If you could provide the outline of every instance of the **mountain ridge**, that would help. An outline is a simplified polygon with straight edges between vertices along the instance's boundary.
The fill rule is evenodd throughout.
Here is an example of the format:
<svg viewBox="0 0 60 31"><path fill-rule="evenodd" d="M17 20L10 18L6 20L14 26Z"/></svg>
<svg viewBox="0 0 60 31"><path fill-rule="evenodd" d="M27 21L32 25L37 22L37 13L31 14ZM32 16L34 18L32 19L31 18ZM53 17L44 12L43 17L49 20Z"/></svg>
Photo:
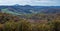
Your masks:
<svg viewBox="0 0 60 31"><path fill-rule="evenodd" d="M34 14L41 13L51 14L54 13L60 13L60 6L36 6L24 5L26 6L18 5L15 5L11 6L0 6L0 11L4 12L2 11L5 11L1 9L7 9L6 12L12 12L12 14L18 14L16 15L23 14L29 14L36 13Z"/></svg>

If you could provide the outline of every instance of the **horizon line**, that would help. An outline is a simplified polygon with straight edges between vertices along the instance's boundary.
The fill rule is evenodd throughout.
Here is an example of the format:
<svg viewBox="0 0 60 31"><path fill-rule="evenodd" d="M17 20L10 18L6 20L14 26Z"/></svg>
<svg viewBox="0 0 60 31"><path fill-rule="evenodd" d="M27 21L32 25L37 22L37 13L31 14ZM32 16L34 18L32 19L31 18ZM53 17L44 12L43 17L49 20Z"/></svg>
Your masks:
<svg viewBox="0 0 60 31"><path fill-rule="evenodd" d="M29 4L26 5L14 4L13 5L9 4L7 5L0 5L1 6L60 6L60 5L27 5Z"/></svg>

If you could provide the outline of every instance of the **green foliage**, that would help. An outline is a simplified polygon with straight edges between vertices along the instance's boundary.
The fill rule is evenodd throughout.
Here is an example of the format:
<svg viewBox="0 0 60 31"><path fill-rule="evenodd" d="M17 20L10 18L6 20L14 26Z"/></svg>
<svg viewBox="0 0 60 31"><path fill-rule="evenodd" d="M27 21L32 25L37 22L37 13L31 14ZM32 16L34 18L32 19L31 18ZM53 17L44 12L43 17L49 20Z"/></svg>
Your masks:
<svg viewBox="0 0 60 31"><path fill-rule="evenodd" d="M42 21L48 20L45 22L38 23L40 22L36 23L29 22L27 19L21 19L15 16L3 13L0 13L0 31L60 31L60 16L58 15L57 15L53 17L54 16L50 15L52 16L48 15L41 14L43 15L39 14L41 15L38 14L38 15L29 16L29 18L34 16L34 17L38 18L37 17L39 17L39 19L44 20ZM41 18L42 18L43 19L41 19ZM52 18L52 19L51 20L51 18ZM18 20L17 21L17 19L18 19Z"/></svg>

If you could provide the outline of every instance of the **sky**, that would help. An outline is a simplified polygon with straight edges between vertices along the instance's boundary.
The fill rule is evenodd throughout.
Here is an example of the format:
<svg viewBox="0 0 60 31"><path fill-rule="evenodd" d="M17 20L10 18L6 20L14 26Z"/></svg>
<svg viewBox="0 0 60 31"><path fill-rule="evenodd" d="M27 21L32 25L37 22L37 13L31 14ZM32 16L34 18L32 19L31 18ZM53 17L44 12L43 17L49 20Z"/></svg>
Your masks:
<svg viewBox="0 0 60 31"><path fill-rule="evenodd" d="M22 5L27 5L38 6L60 6L60 0L0 0L0 5L13 5L17 4Z"/></svg>

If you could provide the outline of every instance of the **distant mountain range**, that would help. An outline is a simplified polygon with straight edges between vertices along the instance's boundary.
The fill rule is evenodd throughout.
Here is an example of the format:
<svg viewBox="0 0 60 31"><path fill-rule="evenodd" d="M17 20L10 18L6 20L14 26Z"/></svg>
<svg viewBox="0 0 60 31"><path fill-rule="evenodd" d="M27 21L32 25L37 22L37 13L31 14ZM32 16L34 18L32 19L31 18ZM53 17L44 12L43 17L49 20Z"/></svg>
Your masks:
<svg viewBox="0 0 60 31"><path fill-rule="evenodd" d="M60 6L34 6L26 5L24 6L20 5L15 5L11 6L0 6L0 11L4 13L8 13L16 15L26 14L30 14L35 13L33 14L40 13L44 13L49 14L56 13L60 13Z"/></svg>

